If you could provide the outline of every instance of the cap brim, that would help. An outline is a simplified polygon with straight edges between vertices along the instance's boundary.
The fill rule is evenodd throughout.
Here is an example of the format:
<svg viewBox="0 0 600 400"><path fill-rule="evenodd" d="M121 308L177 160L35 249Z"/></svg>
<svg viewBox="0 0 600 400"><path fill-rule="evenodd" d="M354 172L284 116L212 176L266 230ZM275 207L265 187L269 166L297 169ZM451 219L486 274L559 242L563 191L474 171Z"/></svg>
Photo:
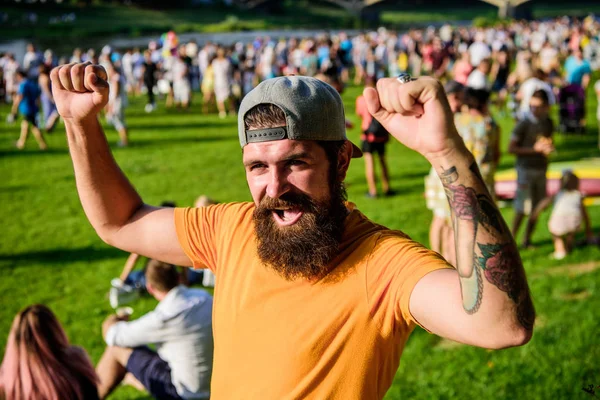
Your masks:
<svg viewBox="0 0 600 400"><path fill-rule="evenodd" d="M361 158L363 155L363 153L361 149L353 143L350 140L349 142L351 143L353 152L352 153L352 158Z"/></svg>

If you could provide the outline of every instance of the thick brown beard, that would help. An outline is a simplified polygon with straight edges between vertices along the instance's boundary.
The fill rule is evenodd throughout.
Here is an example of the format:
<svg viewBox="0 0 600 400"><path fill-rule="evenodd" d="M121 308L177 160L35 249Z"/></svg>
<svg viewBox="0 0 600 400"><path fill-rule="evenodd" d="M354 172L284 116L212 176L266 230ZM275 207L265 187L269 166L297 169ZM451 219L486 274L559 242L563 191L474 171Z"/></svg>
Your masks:
<svg viewBox="0 0 600 400"><path fill-rule="evenodd" d="M323 278L331 269L330 261L338 254L339 246L342 236L347 209L344 203L345 197L344 187L338 183L337 187L332 188L329 203L320 203L302 193L288 193L277 199L265 197L253 213L258 249L258 255L262 262L272 268L287 280ZM274 209L278 207L298 207L303 213L299 221L291 226L281 227L277 225L272 214Z"/></svg>

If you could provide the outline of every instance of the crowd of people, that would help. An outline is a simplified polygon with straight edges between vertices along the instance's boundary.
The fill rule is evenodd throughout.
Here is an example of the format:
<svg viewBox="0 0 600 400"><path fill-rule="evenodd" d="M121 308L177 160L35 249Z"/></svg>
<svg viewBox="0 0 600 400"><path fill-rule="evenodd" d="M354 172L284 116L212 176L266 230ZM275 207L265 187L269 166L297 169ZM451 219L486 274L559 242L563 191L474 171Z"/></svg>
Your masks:
<svg viewBox="0 0 600 400"><path fill-rule="evenodd" d="M75 49L69 57L59 57L50 50L40 53L31 44L22 63L8 53L1 56L2 99L13 104L7 120L14 122L21 113L21 134L15 146L23 149L30 129L42 150L48 148L43 134L54 130L59 118L50 80L50 70L59 64L88 62L104 66L111 91L103 114L119 134L121 147L129 144L125 113L129 96L148 96L144 111L154 113L158 99L164 99L166 107L179 107L224 116L242 111L246 119L249 93L268 93L258 85L275 77L299 75L316 77L340 93L349 82L370 88L356 100L356 113L361 119L361 151L365 159L368 198L378 197L374 156L379 157L382 195L393 195L384 149L391 135L398 137L389 120L390 106L378 81L407 72L413 77L428 75L442 81L455 127L478 167L473 170L458 159L458 169L441 172L435 161L425 181L427 207L433 211L429 248L443 255L450 265L460 268L467 245L455 233L467 220L476 222L505 241L516 234L528 214L522 247L529 247L538 216L551 202L555 205L549 226L555 245L554 258L564 258L572 248L574 235L584 221L589 240L593 235L574 173L566 171L559 194L546 197L546 176L556 123L550 117L550 106L558 104L561 130L585 129L585 91L592 83L592 72L600 68L600 22L591 17L579 20L564 17L546 21L514 22L489 28L443 26L399 33L383 29L350 37L344 33L302 38L276 39L261 36L250 42L225 46L214 43L180 43L173 31L150 43L147 49L116 49L106 46L100 51ZM26 398L62 398L65 392L78 399L106 398L121 381L129 383L161 399L209 398L213 364L212 297L203 291L180 286L191 277L178 273L174 266L152 259L138 278L132 272L138 257L137 247L150 256L167 246L121 245L133 252L122 275L112 283L117 298L112 306L119 306L118 295L138 284L160 302L154 311L132 322L127 314L109 316L102 326L107 348L95 370L84 350L70 345L56 317L44 305L29 306L17 315L12 326L0 375L0 390L8 400ZM202 228L212 241L210 228L196 225L201 217L211 221L232 218L247 223L232 206L212 207L196 216L167 204L162 209L176 215L181 248L172 251L183 265L207 266L208 285L214 285L216 261L209 245L214 245L230 268L231 239L243 233L227 232L229 243L194 243ZM494 175L501 156L500 129L491 113L492 108L500 114L511 115L515 121L507 151L515 155L518 186L511 232L504 232L503 223L494 210ZM247 255L277 269L288 281L298 277L321 278L318 271L284 269L295 262L307 262L295 247L284 247L290 255L281 257L281 247L271 248L261 234L282 246L289 238L267 224L255 233L259 238L259 255ZM409 313L407 300L402 300L402 310L388 311L403 318L402 323L418 323L434 332L475 345L489 346L448 329L425 312ZM461 186L478 179L482 182L475 188L480 216L457 211ZM321 206L291 198L272 205L283 227L288 219L298 219L296 208ZM283 284L250 263L252 287L265 291ZM240 139L242 147L259 144L248 133L275 134L272 126L255 126L246 120ZM239 347L244 343L229 331L224 340L242 352L265 351L265 338L249 335L256 348ZM430 271L449 267L431 255L421 255ZM215 386L222 394L226 388L221 361ZM239 284L227 270L215 278L234 286ZM221 304L237 309L253 299L228 300ZM470 313L477 312L483 294L477 293L475 304L463 306ZM232 327L239 323L218 309L216 314ZM70 80L61 78L62 90L78 91ZM353 221L374 231L378 229L355 215ZM240 375L253 373L248 365L237 365ZM253 177L258 166L246 163L249 179ZM519 324L531 330L527 316L519 315ZM518 306L527 302L527 290L519 295ZM308 80L299 82L323 90L324 86ZM374 92L381 98L381 110L374 107ZM373 380L389 386L388 377L376 376ZM323 255L323 268L336 253ZM291 307L297 307L290 299L279 299ZM467 182L459 179L466 174L472 174ZM497 282L485 281L486 290ZM594 85L600 99L600 83ZM140 207L138 197L130 205ZM329 226L337 224L334 214ZM352 123L335 120L347 127ZM284 325L275 328L287 333ZM156 351L146 347L155 343ZM220 360L226 359L221 348ZM365 383L364 390L374 389Z"/></svg>

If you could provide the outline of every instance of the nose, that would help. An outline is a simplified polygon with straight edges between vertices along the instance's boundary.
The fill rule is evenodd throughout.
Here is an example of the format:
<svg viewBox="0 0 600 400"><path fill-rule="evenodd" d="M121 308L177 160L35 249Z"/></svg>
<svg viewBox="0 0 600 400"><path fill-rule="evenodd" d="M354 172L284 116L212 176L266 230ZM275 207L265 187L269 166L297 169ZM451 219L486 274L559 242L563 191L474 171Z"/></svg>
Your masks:
<svg viewBox="0 0 600 400"><path fill-rule="evenodd" d="M289 182L287 178L287 174L274 168L270 172L269 181L267 185L266 192L267 196L274 199L278 198L289 191L290 187Z"/></svg>

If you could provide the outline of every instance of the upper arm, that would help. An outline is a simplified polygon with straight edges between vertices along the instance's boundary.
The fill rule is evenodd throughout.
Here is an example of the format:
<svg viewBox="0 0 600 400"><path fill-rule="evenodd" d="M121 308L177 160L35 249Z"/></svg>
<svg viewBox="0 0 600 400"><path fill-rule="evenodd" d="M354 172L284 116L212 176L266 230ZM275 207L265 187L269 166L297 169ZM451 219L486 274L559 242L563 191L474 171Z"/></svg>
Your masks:
<svg viewBox="0 0 600 400"><path fill-rule="evenodd" d="M510 332L502 332L497 328L496 321L490 321L486 316L486 303L482 303L481 307L476 314L469 314L464 310L461 293L461 286L457 270L451 269L435 270L421 278L415 286L410 297L410 312L418 323L426 329L435 334L455 341L470 345L487 348L497 348L506 347L508 342L503 335L510 335Z"/></svg>
<svg viewBox="0 0 600 400"><path fill-rule="evenodd" d="M174 216L175 209L170 207L154 207L143 204L123 226L106 240L109 244L126 251L173 264L183 266L191 266L192 262L185 253L178 239L176 231Z"/></svg>

